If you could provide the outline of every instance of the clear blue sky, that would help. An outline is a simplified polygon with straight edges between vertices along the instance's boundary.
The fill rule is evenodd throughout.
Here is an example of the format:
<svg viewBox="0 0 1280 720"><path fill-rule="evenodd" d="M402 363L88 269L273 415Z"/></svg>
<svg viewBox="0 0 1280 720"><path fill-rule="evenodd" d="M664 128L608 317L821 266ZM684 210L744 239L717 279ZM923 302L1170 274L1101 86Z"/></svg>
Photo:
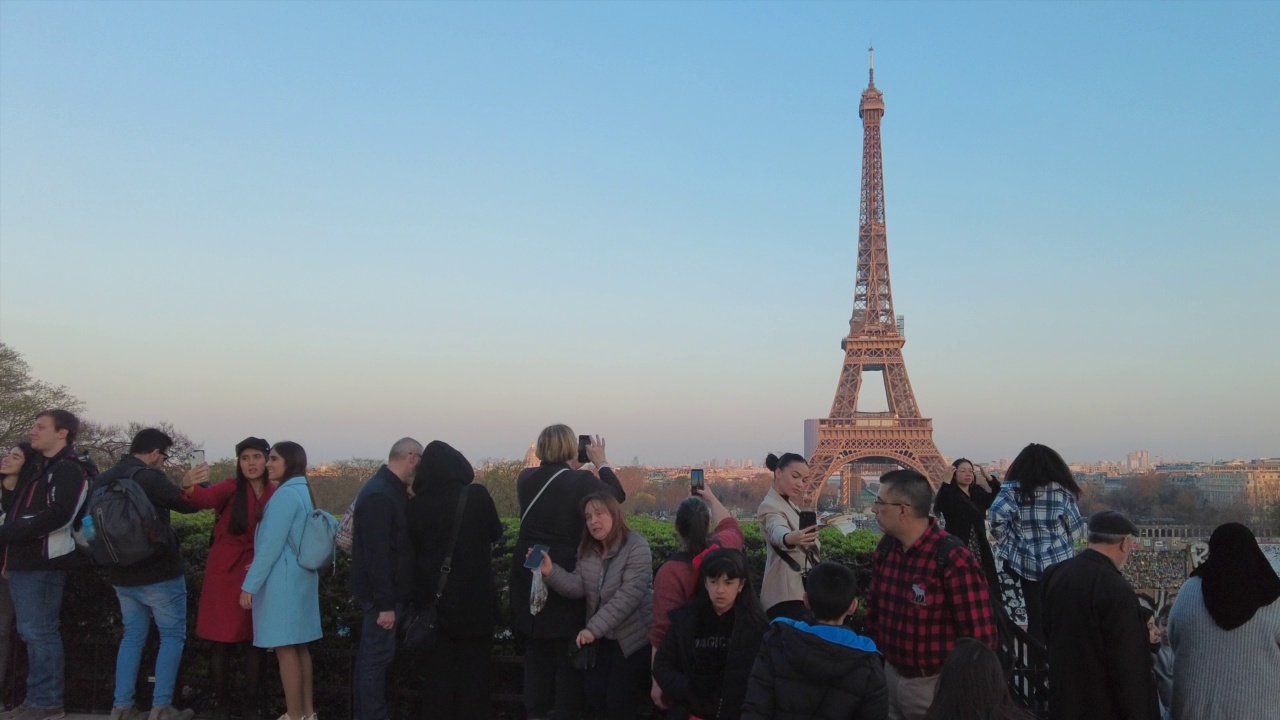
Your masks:
<svg viewBox="0 0 1280 720"><path fill-rule="evenodd" d="M447 439L473 458L520 456L540 427L555 421L607 435L615 461L688 462L800 449L802 421L830 410L853 294L861 149L858 108L871 40L887 108L883 131L890 254L896 310L907 317L907 362L919 402L946 456L1010 457L1028 440L1051 444L1073 459L1118 458L1139 447L1170 459L1280 455L1280 3L731 4L727 3L6 3L0 4L0 338L24 353L39 377L69 386L100 421L172 421L221 457L245 434L301 441L317 460L382 454L399 435Z"/></svg>

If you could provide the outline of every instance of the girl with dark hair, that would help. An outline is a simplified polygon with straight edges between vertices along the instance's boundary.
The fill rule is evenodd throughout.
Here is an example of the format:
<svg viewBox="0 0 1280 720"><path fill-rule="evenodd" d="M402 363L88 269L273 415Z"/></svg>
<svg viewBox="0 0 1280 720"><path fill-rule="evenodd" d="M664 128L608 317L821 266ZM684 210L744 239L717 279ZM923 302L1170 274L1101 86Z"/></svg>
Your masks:
<svg viewBox="0 0 1280 720"><path fill-rule="evenodd" d="M1038 584L1042 574L1050 565L1074 557L1074 543L1084 536L1084 525L1077 503L1080 490L1066 464L1057 452L1043 444L1031 443L1022 450L1007 470L1006 479L990 509L991 531L997 542L996 552L1003 561L1005 571L1021 584L1028 620L1028 634L1043 644L1043 605Z"/></svg>
<svg viewBox="0 0 1280 720"><path fill-rule="evenodd" d="M1280 703L1280 580L1249 528L1235 522L1216 527L1210 538L1208 559L1193 571L1176 596L1168 620L1168 635L1173 652L1172 715L1179 720L1205 720L1220 718L1251 720L1274 718Z"/></svg>
<svg viewBox="0 0 1280 720"><path fill-rule="evenodd" d="M252 610L254 646L274 649L286 700L286 714L279 720L317 720L313 703L312 664L307 644L322 637L319 604L318 572L301 567L297 558L305 522L314 508L314 499L305 474L307 461L304 449L296 443L287 441L272 446L267 461L268 480L280 483L266 506L255 536L253 559L241 588L240 607Z"/></svg>
<svg viewBox="0 0 1280 720"><path fill-rule="evenodd" d="M735 720L740 717L748 680L768 623L752 586L746 557L739 549L714 549L699 557L696 594L694 600L671 612L670 627L655 657L653 672L655 683L661 686L671 705L668 717L672 720L687 720L692 717L704 720Z"/></svg>
<svg viewBox="0 0 1280 720"><path fill-rule="evenodd" d="M26 477L38 469L40 453L34 450L29 443L23 442L16 445L0 458L0 510L3 514L0 518L1 523L7 516L17 498L17 489ZM7 687L7 670L11 652L11 642L15 613L7 576L0 576L0 687ZM0 546L1 554L4 546Z"/></svg>
<svg viewBox="0 0 1280 720"><path fill-rule="evenodd" d="M555 563L545 553L539 570L551 591L570 598L585 598L587 609L586 627L577 634L575 644L578 649L594 644L596 648L596 665L586 671L585 692L588 708L604 709L608 720L629 720L638 716L638 709L643 703L644 688L648 687L651 655L647 641L652 625L652 554L644 536L629 529L619 503L613 494L605 492L587 495L581 506L586 528L578 551L576 569L570 571Z"/></svg>
<svg viewBox="0 0 1280 720"><path fill-rule="evenodd" d="M959 458L952 463L953 471L950 481L941 485L937 492L934 504L934 513L943 519L945 531L965 542L974 556L980 560L983 569L990 580L994 580L996 573L992 551L987 538L986 516L1001 486L995 479L988 479L985 473L966 458Z"/></svg>
<svg viewBox="0 0 1280 720"><path fill-rule="evenodd" d="M770 453L765 460L765 466L774 473L773 484L758 508L758 518L767 547L767 554L760 599L770 619L785 617L800 620L808 617L803 601L804 591L803 574L818 561L818 525L801 528L798 508L795 504L803 491L809 475L809 468L804 458L796 453L785 453L780 457Z"/></svg>
<svg viewBox="0 0 1280 720"><path fill-rule="evenodd" d="M211 668L217 705L215 720L230 718L233 698L239 697L245 720L255 720L258 714L262 665L265 653L252 645L253 635L252 613L239 606L239 593L254 555L254 536L265 507L277 485L267 479L266 464L270 446L265 439L250 437L237 444L235 476L208 487L192 483L183 487L183 498L195 507L215 510L215 523L200 595L196 635L213 643ZM233 648L239 644L243 649L245 688L233 697L230 684L230 662Z"/></svg>
<svg viewBox="0 0 1280 720"><path fill-rule="evenodd" d="M680 549L658 569L654 579L654 623L649 641L654 654L660 648L670 621L669 613L693 599L698 588L696 563L700 557L717 548L742 549L744 541L741 527L708 487L695 491L698 495L683 499L676 512L675 528L680 541ZM659 707L666 708L667 704L655 678L651 691L651 698Z"/></svg>
<svg viewBox="0 0 1280 720"><path fill-rule="evenodd" d="M1017 706L1011 698L1003 669L995 652L982 643L972 638L962 638L957 641L938 677L933 701L923 720L1033 720L1033 716Z"/></svg>

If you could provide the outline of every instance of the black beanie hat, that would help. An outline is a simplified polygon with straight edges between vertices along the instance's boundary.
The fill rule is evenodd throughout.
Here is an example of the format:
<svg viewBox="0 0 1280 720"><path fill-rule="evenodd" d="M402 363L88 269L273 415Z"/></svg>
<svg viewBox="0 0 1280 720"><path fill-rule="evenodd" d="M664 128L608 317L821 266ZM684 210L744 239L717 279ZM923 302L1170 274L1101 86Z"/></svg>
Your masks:
<svg viewBox="0 0 1280 720"><path fill-rule="evenodd" d="M469 461L457 450L445 442L436 440L429 443L424 449L414 482L415 492L421 486L451 484L467 485L474 480L474 470Z"/></svg>
<svg viewBox="0 0 1280 720"><path fill-rule="evenodd" d="M239 443L235 446L235 454L238 459L241 453L248 449L255 449L259 450L265 455L269 453L271 445L264 439L258 438L250 436Z"/></svg>

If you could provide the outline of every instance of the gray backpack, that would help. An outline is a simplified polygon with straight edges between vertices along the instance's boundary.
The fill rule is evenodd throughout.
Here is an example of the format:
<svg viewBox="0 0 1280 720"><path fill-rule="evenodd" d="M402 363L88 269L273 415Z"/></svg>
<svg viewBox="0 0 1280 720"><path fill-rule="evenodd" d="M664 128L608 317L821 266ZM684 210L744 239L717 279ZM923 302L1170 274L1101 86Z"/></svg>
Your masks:
<svg viewBox="0 0 1280 720"><path fill-rule="evenodd" d="M97 565L128 567L148 559L171 542L171 534L143 489L133 478L144 467L135 467L125 476L97 483L88 498L86 516L92 518L93 537L85 539L90 556Z"/></svg>

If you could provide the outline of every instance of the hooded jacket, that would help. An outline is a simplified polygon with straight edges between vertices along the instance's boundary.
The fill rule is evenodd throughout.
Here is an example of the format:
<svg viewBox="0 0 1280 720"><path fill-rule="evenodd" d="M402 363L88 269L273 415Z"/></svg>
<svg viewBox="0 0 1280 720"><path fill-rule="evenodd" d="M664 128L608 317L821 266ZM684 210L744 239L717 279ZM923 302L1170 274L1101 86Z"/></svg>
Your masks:
<svg viewBox="0 0 1280 720"><path fill-rule="evenodd" d="M843 627L809 624L787 618L777 618L765 635L749 681L743 706L742 720L884 720L888 712L888 700L883 661L873 641Z"/></svg>
<svg viewBox="0 0 1280 720"><path fill-rule="evenodd" d="M695 601L670 611L670 624L654 660L652 673L672 707L668 717L674 720L686 720L691 716L721 720L735 720L740 717L747 683L767 625L762 614L757 622L747 613L734 608L723 676L698 678L698 641L708 622L714 622L714 612L707 603Z"/></svg>
<svg viewBox="0 0 1280 720"><path fill-rule="evenodd" d="M451 570L438 606L441 631L456 638L474 638L491 637L498 618L498 596L492 579L492 544L501 539L504 530L491 497L484 486L473 483L474 473L470 464L460 452L443 442L433 441L426 446L413 485L414 495L407 505L408 532L414 555L412 595L417 604L429 603L435 594L453 525L460 492L466 492L467 498L451 564Z"/></svg>
<svg viewBox="0 0 1280 720"><path fill-rule="evenodd" d="M51 458L44 459L39 471L24 472L12 506L0 528L0 542L6 545L4 571L67 570L80 562L71 530L76 516L88 494L88 480L73 448L68 446Z"/></svg>

